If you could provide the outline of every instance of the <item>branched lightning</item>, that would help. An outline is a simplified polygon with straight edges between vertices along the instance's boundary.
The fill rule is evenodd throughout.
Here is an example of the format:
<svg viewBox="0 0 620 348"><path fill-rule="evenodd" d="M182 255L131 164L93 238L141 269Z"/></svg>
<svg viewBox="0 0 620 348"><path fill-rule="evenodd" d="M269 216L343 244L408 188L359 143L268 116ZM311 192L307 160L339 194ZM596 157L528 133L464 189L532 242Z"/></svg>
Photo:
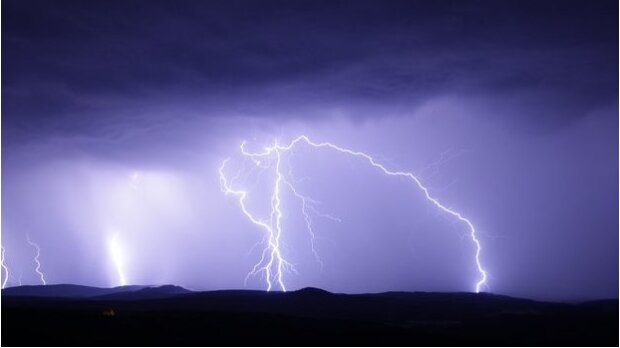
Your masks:
<svg viewBox="0 0 620 348"><path fill-rule="evenodd" d="M32 246L36 249L36 254L34 258L35 264L36 262L35 272L38 274L42 284L46 286L46 281L43 272L41 271L40 254L40 246L36 243L32 241L28 235L27 236L27 243Z"/></svg>
<svg viewBox="0 0 620 348"><path fill-rule="evenodd" d="M1 250L1 266L5 273L5 277L3 281L2 280L1 288L3 289L5 288L9 278L10 272L9 274L9 269L6 264L5 261L5 251L4 247L0 246Z"/></svg>
<svg viewBox="0 0 620 348"><path fill-rule="evenodd" d="M315 247L316 236L313 229L312 220L312 214L321 217L329 219L336 222L341 222L340 218L333 217L330 215L319 212L315 207L318 202L310 197L300 194L294 186L288 181L283 181L287 186L295 197L299 199L301 203L301 211L305 221L306 229L310 236L311 251L315 259L320 265L322 270L323 266L323 263Z"/></svg>
<svg viewBox="0 0 620 348"><path fill-rule="evenodd" d="M228 195L236 196L242 211L251 222L260 227L267 233L267 245L263 251L261 259L254 267L247 277L263 271L267 284L267 290L271 290L274 282L278 284L282 291L286 291L283 279L283 272L288 268L293 269L291 264L285 260L280 249L281 245L282 226L281 195L283 186L289 188L293 195L302 201L302 213L306 223L306 227L311 237L312 251L316 259L322 264L314 246L314 234L310 212L317 213L313 207L313 200L299 193L290 181L286 179L281 169L282 155L287 152L292 151L296 145L303 143L317 149L325 148L363 160L386 175L405 178L413 182L422 192L427 200L440 210L456 219L467 226L470 238L475 246L475 262L479 277L475 285L475 291L480 292L482 287L486 285L487 273L484 269L480 260L482 247L473 224L459 212L445 206L430 194L429 189L413 174L409 172L390 170L366 153L338 146L329 142L314 142L305 135L301 135L294 139L288 145L280 145L277 141L271 146L265 147L262 152L246 152L244 141L240 146L241 154L245 157L251 159L254 165L263 169L274 168L275 178L271 199L271 212L268 220L258 219L248 209L246 203L247 191L233 188L234 180L228 180L224 172L225 167L229 160L225 160L219 168L219 174L222 191ZM262 165L266 162L270 164L270 161L275 162L271 165Z"/></svg>

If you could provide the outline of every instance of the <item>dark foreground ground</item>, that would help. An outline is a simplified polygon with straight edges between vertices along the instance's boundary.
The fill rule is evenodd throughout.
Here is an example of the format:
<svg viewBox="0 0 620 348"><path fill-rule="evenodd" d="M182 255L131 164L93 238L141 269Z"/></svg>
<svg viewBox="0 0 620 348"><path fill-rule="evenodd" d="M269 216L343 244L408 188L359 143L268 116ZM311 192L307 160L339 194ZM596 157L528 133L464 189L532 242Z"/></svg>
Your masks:
<svg viewBox="0 0 620 348"><path fill-rule="evenodd" d="M72 345L98 346L102 345L197 346L326 345L387 346L446 345L520 345L619 346L618 300L605 300L577 304L547 303L487 294L451 293L408 293L396 292L360 295L333 294L317 289L307 289L286 293L270 293L255 291L190 292L178 287L168 286L155 288L133 287L106 289L66 285L41 287L18 287L2 290L2 311L1 342L3 346Z"/></svg>

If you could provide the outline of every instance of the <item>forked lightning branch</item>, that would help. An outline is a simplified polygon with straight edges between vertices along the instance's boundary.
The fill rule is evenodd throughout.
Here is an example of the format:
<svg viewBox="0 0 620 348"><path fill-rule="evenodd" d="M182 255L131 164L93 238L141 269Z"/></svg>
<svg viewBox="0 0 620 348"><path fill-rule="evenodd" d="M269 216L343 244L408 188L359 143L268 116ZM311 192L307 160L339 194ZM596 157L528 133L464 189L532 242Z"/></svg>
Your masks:
<svg viewBox="0 0 620 348"><path fill-rule="evenodd" d="M459 212L444 205L431 195L428 188L412 173L408 172L390 170L371 156L363 152L353 150L327 142L315 142L305 135L301 135L294 139L289 144L282 145L277 142L259 152L247 152L244 141L239 148L243 157L251 160L253 166L250 170L272 170L274 174L273 185L270 189L269 213L267 217L260 217L248 207L247 199L250 192L246 189L238 186L236 180L241 174L231 177L225 172L229 159L224 160L219 169L219 177L222 190L225 194L236 197L241 211L249 221L265 232L264 245L260 259L245 278L259 274L263 276L266 282L267 291L277 287L283 291L287 290L285 282L285 272L294 270L292 263L288 261L282 251L282 236L285 232L283 228L282 195L284 191L288 190L301 201L301 208L305 223L312 242L312 251L317 261L321 262L318 254L314 247L314 231L312 225L312 216L316 215L336 219L330 216L319 213L314 207L313 200L299 192L294 185L294 181L290 176L290 171L284 171L283 156L298 146L307 146L313 149L335 151L344 155L353 157L375 168L387 176L399 177L407 180L418 188L428 202L444 213L459 221L468 231L468 235L475 248L473 260L479 276L472 289L479 293L486 285L487 273L481 262L482 247L473 223Z"/></svg>

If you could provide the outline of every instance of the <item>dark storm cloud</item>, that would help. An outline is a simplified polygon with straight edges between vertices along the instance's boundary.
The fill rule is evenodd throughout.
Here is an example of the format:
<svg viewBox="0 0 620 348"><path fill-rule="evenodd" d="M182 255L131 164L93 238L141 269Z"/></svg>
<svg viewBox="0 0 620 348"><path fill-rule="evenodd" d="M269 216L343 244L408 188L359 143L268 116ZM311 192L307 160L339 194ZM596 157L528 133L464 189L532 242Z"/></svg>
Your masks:
<svg viewBox="0 0 620 348"><path fill-rule="evenodd" d="M617 101L617 3L612 1L584 2L550 1L467 1L444 2L424 1L260 1L8 1L3 2L2 110L9 137L24 132L55 130L63 135L87 132L107 123L118 124L118 120L109 120L111 111L125 121L149 109L181 102L197 107L227 104L229 109L242 107L248 113L287 111L305 105L337 105L357 102L416 106L426 99L447 94L482 96L529 107L515 122L543 128L560 126L590 110Z"/></svg>

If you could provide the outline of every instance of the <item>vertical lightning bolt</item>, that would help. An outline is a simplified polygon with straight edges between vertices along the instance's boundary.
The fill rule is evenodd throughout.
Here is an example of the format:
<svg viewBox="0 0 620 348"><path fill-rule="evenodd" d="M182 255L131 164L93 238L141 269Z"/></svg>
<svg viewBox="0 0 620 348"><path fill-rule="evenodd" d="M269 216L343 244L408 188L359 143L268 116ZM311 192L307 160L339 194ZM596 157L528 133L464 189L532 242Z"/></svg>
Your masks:
<svg viewBox="0 0 620 348"><path fill-rule="evenodd" d="M273 227L275 219L275 233L270 236L271 240L269 242L271 246L271 250L269 260L267 267L271 269L275 265L275 277L282 290L286 292L286 289L282 279L283 273L283 267L286 263L282 256L280 249L280 238L282 229L281 220L282 222L281 199L280 192L283 179L280 171L281 165L281 153L277 149L277 142L276 145L276 162L275 166L276 178L274 190L272 197L272 213L270 217L270 222Z"/></svg>
<svg viewBox="0 0 620 348"><path fill-rule="evenodd" d="M41 271L40 254L40 246L36 243L32 241L28 235L27 236L27 243L33 247L34 247L36 251L36 256L35 254L34 260L36 264L35 271L38 274L42 284L46 286L46 281L43 272Z"/></svg>
<svg viewBox="0 0 620 348"><path fill-rule="evenodd" d="M108 241L108 249L117 272L118 280L118 285L123 286L127 284L124 267L125 262L122 248L118 239L118 233L114 233Z"/></svg>
<svg viewBox="0 0 620 348"><path fill-rule="evenodd" d="M4 271L5 275L5 277L3 281L2 280L1 288L3 289L5 288L8 281L10 275L9 270L9 269L6 264L5 259L5 250L3 246L0 246L1 250L1 266Z"/></svg>
<svg viewBox="0 0 620 348"><path fill-rule="evenodd" d="M289 187L295 196L302 200L302 210L308 230L312 238L312 246L315 257L319 260L314 245L314 234L308 212L310 199L298 193L290 181L286 180L281 170L282 155L294 149L296 145L303 143L317 149L326 148L347 155L361 159L387 176L402 177L412 182L424 195L427 201L443 212L453 217L466 226L471 240L475 247L475 262L479 277L473 289L479 293L486 284L487 274L481 263L482 246L479 240L473 223L459 212L445 206L430 194L429 189L413 174L409 172L390 170L366 153L342 147L329 142L314 142L304 135L294 138L288 145L279 145L277 141L271 146L267 147L261 152L249 152L245 150L245 141L241 144L240 149L243 156L251 159L257 167L266 160L274 161L275 180L271 202L271 213L269 222L257 218L248 210L246 203L247 191L234 189L232 182L227 179L224 172L228 159L223 162L219 169L220 182L223 192L237 197L242 211L250 221L264 229L267 233L269 244L264 250L262 257L248 276L263 270L267 281L267 291L272 289L272 279L276 279L282 290L286 291L282 277L285 266L290 265L282 256L280 238L282 234L281 189L283 185Z"/></svg>
<svg viewBox="0 0 620 348"><path fill-rule="evenodd" d="M283 272L285 268L293 269L292 265L284 259L280 250L280 244L282 212L280 208L281 202L280 192L282 184L283 177L280 171L281 159L280 153L276 151L276 163L275 168L276 174L276 178L271 199L271 213L268 221L256 217L249 211L246 205L246 199L248 194L246 191L232 188L233 183L229 181L224 173L224 169L229 159L226 159L219 168L220 183L224 194L236 196L243 213L252 223L263 229L266 233L267 246L263 251L260 261L255 265L246 278L259 273L263 274L267 283L267 290L269 291L273 288L273 283L277 283L282 291L286 291L283 279ZM255 162L256 166L260 166L260 162Z"/></svg>

